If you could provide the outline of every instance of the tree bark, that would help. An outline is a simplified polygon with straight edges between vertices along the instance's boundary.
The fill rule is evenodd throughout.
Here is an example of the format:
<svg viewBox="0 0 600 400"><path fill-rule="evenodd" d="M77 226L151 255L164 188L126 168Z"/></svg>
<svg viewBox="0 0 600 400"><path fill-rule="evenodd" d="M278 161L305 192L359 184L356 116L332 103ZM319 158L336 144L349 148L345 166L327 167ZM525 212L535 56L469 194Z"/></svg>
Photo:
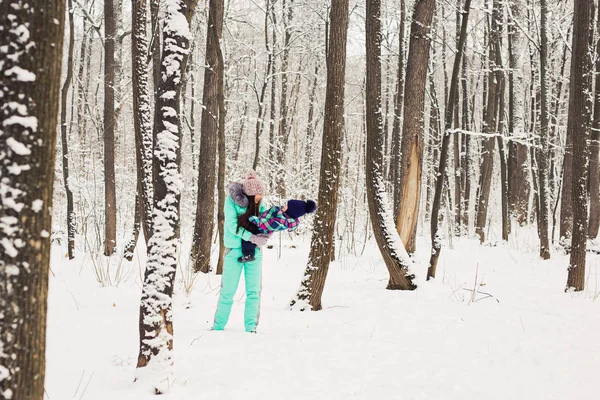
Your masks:
<svg viewBox="0 0 600 400"><path fill-rule="evenodd" d="M218 89L219 79L217 71L217 48L219 41L215 39L221 37L223 22L224 5L223 0L211 0L209 6L209 16L207 32L206 53L206 64L204 80L203 101L204 106L202 110L200 156L198 172L198 193L195 223L191 256L192 264L195 271L207 273L211 270L210 258L214 227L215 187L217 176L217 172L215 168L218 150L218 114L219 110L218 97Z"/></svg>
<svg viewBox="0 0 600 400"><path fill-rule="evenodd" d="M306 139L304 158L304 165L307 172L313 172L313 164L312 160L313 156L313 143L315 135L315 130L316 128L314 120L314 114L316 95L316 91L318 83L319 63L317 59L315 66L313 80L309 97L308 114L307 118Z"/></svg>
<svg viewBox="0 0 600 400"><path fill-rule="evenodd" d="M596 75L594 101L594 114L591 134L590 149L589 186L590 210L588 232L588 238L595 239L598 235L600 224L600 35L596 43L596 58L595 65ZM600 34L600 6L598 7L597 32Z"/></svg>
<svg viewBox="0 0 600 400"><path fill-rule="evenodd" d="M219 236L219 255L216 272L219 276L223 271L225 253L226 249L224 245L224 206L226 197L225 188L226 162L225 123L226 112L225 99L225 80L224 73L225 69L223 56L219 37L217 35L217 30L213 29L212 31L216 45L218 85L217 91L218 109L218 179L217 183L218 197L218 209L217 216ZM216 9L210 11L217 13Z"/></svg>
<svg viewBox="0 0 600 400"><path fill-rule="evenodd" d="M22 400L41 400L44 396L47 302L52 220L52 206L57 120L60 104L61 71L65 22L65 0L49 0L42 2L22 0L16 8L14 2L0 1L0 95L3 107L0 112L0 175L1 179L0 200L0 242L3 246L3 254L0 260L0 340L2 346L0 353L0 395L3 399Z"/></svg>
<svg viewBox="0 0 600 400"><path fill-rule="evenodd" d="M114 139L115 125L115 47L116 25L113 0L105 0L104 5L105 34L104 43L105 56L104 61L104 172L105 198L105 243L104 254L108 256L112 255L116 249L116 196L115 173L115 143Z"/></svg>
<svg viewBox="0 0 600 400"><path fill-rule="evenodd" d="M587 98L590 84L589 74L591 70L588 44L590 33L590 14L593 0L574 0L572 52L570 90L567 133L572 137L573 150L572 157L572 180L564 180L565 186L570 189L573 202L573 217L571 251L566 290L580 291L584 289L586 258L588 205L587 204L587 187L589 152L589 102Z"/></svg>
<svg viewBox="0 0 600 400"><path fill-rule="evenodd" d="M465 5L462 13L461 28L454 63L449 93L449 98L446 105L445 122L445 130L442 141L442 145L440 157L430 224L432 246L432 250L427 275L427 280L435 277L438 260L441 252L441 239L438 232L439 228L439 215L446 171L448 154L451 137L451 132L450 130L453 125L454 109L458 92L458 78L466 40L469 13L470 11L471 0L465 0Z"/></svg>
<svg viewBox="0 0 600 400"><path fill-rule="evenodd" d="M549 170L548 154L549 152L549 131L548 98L547 59L548 49L547 26L547 0L541 0L540 4L541 8L540 35L541 39L540 50L540 69L541 103L540 150L537 157L539 182L538 189L539 212L538 223L538 235L540 239L540 258L545 259L550 259L550 249L548 229L549 221L549 184L548 180Z"/></svg>
<svg viewBox="0 0 600 400"><path fill-rule="evenodd" d="M381 96L381 4L380 0L367 0L366 5L366 109L367 137L366 166L367 198L372 227L376 241L390 275L387 289L394 290L413 290L417 286L413 283L414 275L408 274L408 268L410 261L402 240L395 230L393 219L389 212L386 198L383 174L383 150ZM415 8L414 19L425 26L425 29L420 29L417 22L413 23L413 32L423 35L428 34L435 6L435 0L419 0ZM423 81L426 77L427 65L427 57L419 57L420 62L425 62L425 65L413 65L413 67L423 75ZM416 92L417 87L410 89L415 91L406 91L406 97L411 98L409 94L420 97L422 106L424 100L424 83L419 86L422 90L420 94ZM429 41L425 40L424 46L429 50ZM407 83L411 81L407 73ZM422 118L422 108L418 118ZM406 123L403 129L406 135ZM420 42L424 39L415 37Z"/></svg>
<svg viewBox="0 0 600 400"><path fill-rule="evenodd" d="M499 94L498 86L502 75L502 71L496 71L502 67L497 61L500 54L500 36L498 23L501 11L499 0L494 0L491 21L491 29L489 35L490 39L489 44L489 60L488 95L486 115L483 128L483 132L487 134L496 134L496 129L499 98ZM482 244L485 240L485 229L487 221L487 215L493 170L495 143L494 137L488 137L483 140L483 150L479 188L478 205L476 216L476 231Z"/></svg>
<svg viewBox="0 0 600 400"><path fill-rule="evenodd" d="M285 157L289 136L289 126L288 113L289 109L288 90L288 70L290 50L290 45L292 29L291 25L293 17L293 0L287 0L290 3L286 5L286 0L283 0L282 5L282 19L284 30L284 39L280 71L281 79L280 108L276 152L276 166L277 173L275 177L276 186L275 191L278 196L282 199L286 197L287 192L285 175L286 171L285 166Z"/></svg>
<svg viewBox="0 0 600 400"><path fill-rule="evenodd" d="M416 249L416 227L418 218L421 184L423 149L424 122L423 118L425 90L430 46L430 39L429 34L435 6L435 0L421 0L416 3L413 19L407 64L403 128L402 132L401 151L400 178L398 183L400 188L399 197L400 206L396 223L397 231L408 252L413 254Z"/></svg>
<svg viewBox="0 0 600 400"><path fill-rule="evenodd" d="M519 49L523 47L520 31L516 24L520 17L520 10L522 5L520 0L514 0L510 5L510 10L508 24L508 55L509 69L508 78L509 82L508 121L509 136L525 140L525 131L524 120L522 115L523 103L522 99L523 79L521 74L522 66L519 55ZM520 224L526 223L528 203L530 190L528 182L528 173L527 169L528 155L527 147L517 140L511 140L508 144L508 189L510 217L515 217Z"/></svg>
<svg viewBox="0 0 600 400"><path fill-rule="evenodd" d="M342 143L344 124L344 106L346 54L349 9L349 0L332 1L330 12L331 30L329 36L327 59L327 83L325 105L325 113L322 142L321 165L318 199L318 205L311 242L311 248L306 269L298 292L295 299L291 302L290 307L305 310L309 309L315 311L322 310L321 299L327 274L334 242L334 233L337 211L339 180L341 163Z"/></svg>
<svg viewBox="0 0 600 400"><path fill-rule="evenodd" d="M75 247L75 216L73 200L73 193L69 181L69 160L67 122L67 103L68 95L71 85L73 73L74 34L74 25L72 0L68 0L69 39L67 61L67 68L65 80L61 92L61 107L60 118L61 136L62 158L62 167L67 203L67 226L68 248L68 258L73 260L74 256Z"/></svg>
<svg viewBox="0 0 600 400"><path fill-rule="evenodd" d="M132 62L133 110L136 150L137 174L137 192L140 199L139 205L144 236L147 244L152 234L153 190L152 180L153 178L152 163L153 156L152 151L154 145L153 141L151 99L148 78L147 58L149 47L146 35L146 25L148 10L147 0L140 0L132 2Z"/></svg>
<svg viewBox="0 0 600 400"><path fill-rule="evenodd" d="M393 213L394 221L398 217L400 205L400 186L398 181L399 177L400 158L401 126L404 97L404 64L405 42L405 31L406 7L405 0L400 0L399 42L398 60L396 93L394 99L394 116L392 129L390 175L389 180L392 184L393 190Z"/></svg>

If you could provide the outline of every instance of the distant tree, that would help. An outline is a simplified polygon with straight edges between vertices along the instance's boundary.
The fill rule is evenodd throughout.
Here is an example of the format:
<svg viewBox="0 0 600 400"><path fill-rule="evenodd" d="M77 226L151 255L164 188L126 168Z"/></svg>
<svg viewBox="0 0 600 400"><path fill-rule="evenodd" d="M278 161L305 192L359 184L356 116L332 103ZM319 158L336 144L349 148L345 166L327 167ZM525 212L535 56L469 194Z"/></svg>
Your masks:
<svg viewBox="0 0 600 400"><path fill-rule="evenodd" d="M455 115L454 108L456 105L456 99L458 95L458 83L461 61L464 51L467 35L468 18L471 6L471 0L465 0L464 8L462 12L461 25L457 48L457 52L455 58L449 92L449 99L446 106L444 133L442 140L441 150L434 197L432 208L431 223L431 229L432 250L427 275L428 280L435 277L438 260L441 252L441 239L438 232L439 228L439 215L446 172L448 155L451 137L451 129L453 125L453 119Z"/></svg>
<svg viewBox="0 0 600 400"><path fill-rule="evenodd" d="M547 24L547 0L540 0L541 11L540 26L540 72L541 100L540 104L541 108L540 144L541 148L537 154L539 184L538 185L538 235L540 239L540 258L545 259L550 259L550 248L548 227L549 223L549 163L548 159L549 147L549 118L547 65L548 49Z"/></svg>
<svg viewBox="0 0 600 400"><path fill-rule="evenodd" d="M18 3L11 1L0 1L0 135L0 240L2 251L0 264L0 398L15 400L43 400L44 394L48 284L52 223L52 208L56 136L60 98L61 74L65 20L65 0L49 0L42 2L23 0Z"/></svg>
<svg viewBox="0 0 600 400"><path fill-rule="evenodd" d="M148 8L147 0L140 0L132 2L132 66L133 110L136 150L137 192L135 205L136 209L136 216L133 239L129 244L125 252L130 260L133 256L133 251L137 242L140 226L143 229L146 245L152 234L152 215L153 207L152 160L153 142L151 98L148 77L147 59L149 51L148 41L146 35Z"/></svg>
<svg viewBox="0 0 600 400"><path fill-rule="evenodd" d="M73 64L74 42L75 32L72 0L68 0L68 7L69 37L67 55L66 75L64 83L61 90L61 99L60 122L61 136L62 158L62 167L67 203L67 227L68 255L69 259L74 259L75 243L75 219L73 195L69 177L69 151L68 128L67 118L68 102L68 95L70 90L73 74Z"/></svg>
<svg viewBox="0 0 600 400"><path fill-rule="evenodd" d="M104 19L105 23L104 36L104 156L104 175L105 197L105 241L104 254L108 256L112 255L116 249L116 231L117 227L116 210L115 155L115 141L114 137L116 120L115 109L115 44L117 31L115 13L114 0L105 0L104 5Z"/></svg>
<svg viewBox="0 0 600 400"><path fill-rule="evenodd" d="M489 38L489 52L488 56L489 66L486 108L483 128L483 132L489 134L495 134L497 131L498 111L499 105L500 81L502 73L501 67L498 63L498 57L500 54L500 29L499 22L501 14L501 9L499 0L493 0L493 8L491 18ZM487 220L490 192L492 180L495 145L496 141L494 137L488 137L483 139L481 168L481 172L478 193L478 201L475 226L477 234L481 243L485 242L485 231Z"/></svg>

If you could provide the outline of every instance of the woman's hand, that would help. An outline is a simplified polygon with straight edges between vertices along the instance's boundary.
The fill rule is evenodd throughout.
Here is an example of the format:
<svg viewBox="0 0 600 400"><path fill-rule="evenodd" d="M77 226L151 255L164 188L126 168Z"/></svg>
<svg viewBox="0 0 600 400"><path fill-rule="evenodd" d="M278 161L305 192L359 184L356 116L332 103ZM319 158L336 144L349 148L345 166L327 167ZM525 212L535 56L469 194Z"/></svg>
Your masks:
<svg viewBox="0 0 600 400"><path fill-rule="evenodd" d="M250 242L253 243L259 247L266 245L271 236L271 234L264 234L260 233L262 234L252 234L249 239Z"/></svg>

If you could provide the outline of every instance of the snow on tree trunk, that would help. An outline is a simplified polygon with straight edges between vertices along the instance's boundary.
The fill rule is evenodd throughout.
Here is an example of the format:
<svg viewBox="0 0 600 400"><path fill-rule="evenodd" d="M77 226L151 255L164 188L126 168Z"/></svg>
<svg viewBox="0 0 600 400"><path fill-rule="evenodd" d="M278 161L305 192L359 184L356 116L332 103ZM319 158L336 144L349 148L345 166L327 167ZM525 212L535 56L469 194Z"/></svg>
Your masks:
<svg viewBox="0 0 600 400"><path fill-rule="evenodd" d="M183 183L181 178L179 162L181 133L179 120L180 116L180 96L182 84L182 76L185 58L189 52L190 33L189 25L196 1L166 0L164 6L163 48L161 58L161 78L159 83L156 107L159 120L155 126L158 130L153 154L156 168L154 176L154 207L152 229L152 235L148 244L148 258L144 278L140 310L140 349L137 366L137 377L153 386L157 393L165 392L172 383L173 316L172 311L172 300L177 264L178 238L176 234L179 224L179 203Z"/></svg>
<svg viewBox="0 0 600 400"><path fill-rule="evenodd" d="M390 274L389 281L387 288L393 290L412 290L417 287L412 281L414 276L408 274L408 268L411 263L402 241L395 228L394 221L391 214L387 209L389 204L386 195L383 177L383 148L381 94L381 4L380 0L367 0L366 7L366 114L367 129L366 174L367 197L372 226L377 243ZM416 7L416 11L420 10L429 13L429 18L417 13L414 18L429 27L435 4L434 0L420 0Z"/></svg>
<svg viewBox="0 0 600 400"><path fill-rule="evenodd" d="M395 220L399 212L400 199L400 187L398 183L398 171L400 162L401 123L404 98L404 64L405 42L405 32L406 4L405 0L400 0L399 35L399 43L397 77L397 82L396 91L394 97L394 113L392 129L391 148L391 155L389 179L393 188L393 216Z"/></svg>
<svg viewBox="0 0 600 400"><path fill-rule="evenodd" d="M152 180L152 152L153 146L151 98L149 89L147 60L149 49L146 33L146 25L148 10L147 0L141 0L132 2L132 67L133 107L138 181L137 182L137 190L140 197L142 224L147 242L152 234L153 189Z"/></svg>
<svg viewBox="0 0 600 400"><path fill-rule="evenodd" d="M330 31L327 60L327 83L322 144L320 181L318 199L318 208L315 220L308 263L298 292L295 299L291 302L290 307L301 310L310 309L317 311L322 309L321 299L331 257L334 240L334 233L338 201L338 192L340 177L343 132L344 124L344 106L346 54L349 4L348 0L333 1L330 16Z"/></svg>
<svg viewBox="0 0 600 400"><path fill-rule="evenodd" d="M0 2L0 248L0 398L14 400L42 399L44 395L46 319L50 249L51 215L54 176L55 146L59 105L65 12L65 0L48 0L42 3L23 0Z"/></svg>
<svg viewBox="0 0 600 400"><path fill-rule="evenodd" d="M541 109L540 144L541 148L538 152L538 176L539 180L538 191L539 216L538 217L538 235L540 239L540 258L545 259L550 259L550 250L548 229L549 223L549 164L548 160L549 152L549 130L548 99L547 62L548 48L547 25L547 4L546 0L541 0L540 6L541 10L540 37L541 35L540 57Z"/></svg>

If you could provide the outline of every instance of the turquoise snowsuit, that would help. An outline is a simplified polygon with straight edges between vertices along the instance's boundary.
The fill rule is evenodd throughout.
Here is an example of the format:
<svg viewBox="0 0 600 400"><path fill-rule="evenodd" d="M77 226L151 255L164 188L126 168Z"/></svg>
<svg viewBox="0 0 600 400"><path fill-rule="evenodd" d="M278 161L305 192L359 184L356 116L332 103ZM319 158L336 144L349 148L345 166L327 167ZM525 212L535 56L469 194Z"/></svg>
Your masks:
<svg viewBox="0 0 600 400"><path fill-rule="evenodd" d="M243 193L241 184L234 183L229 185L229 191L230 195L226 198L224 206L224 245L229 251L224 258L224 265L221 284L221 289L214 320L213 330L223 330L227 324L242 270L244 271L246 297L244 319L244 325L247 332L255 331L258 323L259 315L262 269L262 253L259 248L256 249L254 261L243 263L238 262L238 258L242 256L241 245L241 239L248 241L252 234L243 228L238 228L238 216L242 215L247 209L247 199ZM260 212L264 211L265 207L261 205Z"/></svg>

